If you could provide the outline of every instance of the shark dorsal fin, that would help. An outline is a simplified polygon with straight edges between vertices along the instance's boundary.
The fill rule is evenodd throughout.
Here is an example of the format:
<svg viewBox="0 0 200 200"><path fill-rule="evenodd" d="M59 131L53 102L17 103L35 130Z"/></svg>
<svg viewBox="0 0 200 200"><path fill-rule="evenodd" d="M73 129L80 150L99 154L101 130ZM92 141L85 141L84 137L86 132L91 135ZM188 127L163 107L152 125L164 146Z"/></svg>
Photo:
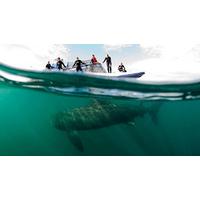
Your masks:
<svg viewBox="0 0 200 200"><path fill-rule="evenodd" d="M98 104L105 105L111 102L107 101L109 100L98 99L94 99L92 100L94 104Z"/></svg>
<svg viewBox="0 0 200 200"><path fill-rule="evenodd" d="M81 152L85 151L84 150L84 147L80 137L76 131L71 131L67 133L68 135L68 137L70 141L74 146L74 147L80 151Z"/></svg>

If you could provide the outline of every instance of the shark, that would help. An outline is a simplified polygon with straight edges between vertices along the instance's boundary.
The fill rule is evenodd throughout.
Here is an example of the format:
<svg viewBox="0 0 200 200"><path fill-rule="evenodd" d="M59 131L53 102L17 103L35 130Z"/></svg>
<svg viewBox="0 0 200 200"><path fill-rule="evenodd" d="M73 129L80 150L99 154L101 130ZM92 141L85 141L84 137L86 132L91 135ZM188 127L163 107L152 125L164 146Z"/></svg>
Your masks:
<svg viewBox="0 0 200 200"><path fill-rule="evenodd" d="M88 104L88 105L73 109L69 111L62 111L56 114L54 122L55 128L62 131L66 132L70 141L74 146L77 149L82 152L84 151L84 147L83 143L79 134L83 131L87 131L95 129L99 129L119 124L127 124L135 126L135 119L139 117L143 117L144 115L149 114L154 122L157 123L157 114L160 108L161 103L156 103L150 106L145 106L142 102L134 106L125 106L119 105L106 101L95 100L94 99L92 103Z"/></svg>

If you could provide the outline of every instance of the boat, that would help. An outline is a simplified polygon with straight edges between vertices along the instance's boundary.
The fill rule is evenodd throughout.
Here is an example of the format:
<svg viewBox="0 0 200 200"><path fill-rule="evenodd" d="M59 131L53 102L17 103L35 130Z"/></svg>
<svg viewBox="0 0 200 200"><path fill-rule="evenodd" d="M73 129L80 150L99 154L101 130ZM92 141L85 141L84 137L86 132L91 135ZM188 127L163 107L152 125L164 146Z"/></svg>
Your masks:
<svg viewBox="0 0 200 200"><path fill-rule="evenodd" d="M138 78L142 77L145 73L146 72L137 72L133 73L123 72L111 73L107 73L106 69L103 67L101 63L93 64L92 64L90 60L85 60L87 61L82 61L86 64L85 65L82 65L83 74L84 73L90 76L104 77L119 78ZM73 67L73 63L68 62L67 65L67 69L63 70L64 73L70 73L68 72L75 73L76 71L76 67ZM53 71L60 71L55 67L50 70ZM53 66L56 66L55 63Z"/></svg>

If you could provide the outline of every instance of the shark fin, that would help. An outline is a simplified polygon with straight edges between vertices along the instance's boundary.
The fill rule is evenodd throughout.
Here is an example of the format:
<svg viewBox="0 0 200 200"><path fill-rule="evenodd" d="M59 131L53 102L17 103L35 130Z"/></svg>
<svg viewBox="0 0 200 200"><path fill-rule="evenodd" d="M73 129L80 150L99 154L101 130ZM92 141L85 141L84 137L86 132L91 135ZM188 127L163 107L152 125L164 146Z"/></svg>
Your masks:
<svg viewBox="0 0 200 200"><path fill-rule="evenodd" d="M98 99L94 99L92 100L93 104L97 104L106 105L110 102L108 100Z"/></svg>
<svg viewBox="0 0 200 200"><path fill-rule="evenodd" d="M154 124L158 124L158 120L157 113L153 112L152 114L151 112L151 118Z"/></svg>
<svg viewBox="0 0 200 200"><path fill-rule="evenodd" d="M149 113L153 122L156 124L158 123L158 113L162 104L162 102L159 102L155 104L151 109L151 111L149 111Z"/></svg>
<svg viewBox="0 0 200 200"><path fill-rule="evenodd" d="M80 137L76 131L70 131L72 132L68 132L68 137L70 141L74 146L74 147L80 151L81 152L85 151L84 150L84 147Z"/></svg>

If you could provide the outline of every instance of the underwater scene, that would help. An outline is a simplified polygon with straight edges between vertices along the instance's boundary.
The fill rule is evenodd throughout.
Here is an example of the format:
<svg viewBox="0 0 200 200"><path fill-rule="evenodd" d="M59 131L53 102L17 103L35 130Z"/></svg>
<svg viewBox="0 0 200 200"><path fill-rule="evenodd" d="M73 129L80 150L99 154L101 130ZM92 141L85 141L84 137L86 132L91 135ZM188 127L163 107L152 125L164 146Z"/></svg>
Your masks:
<svg viewBox="0 0 200 200"><path fill-rule="evenodd" d="M79 73L43 72L36 72L32 71L15 69L2 64L0 66L0 82L1 86L0 107L0 118L1 122L0 131L0 155L27 156L105 156L159 156L200 155L200 128L199 124L200 114L200 83L196 82L194 83L158 84L140 82L135 79L122 79L110 77L96 77Z"/></svg>

